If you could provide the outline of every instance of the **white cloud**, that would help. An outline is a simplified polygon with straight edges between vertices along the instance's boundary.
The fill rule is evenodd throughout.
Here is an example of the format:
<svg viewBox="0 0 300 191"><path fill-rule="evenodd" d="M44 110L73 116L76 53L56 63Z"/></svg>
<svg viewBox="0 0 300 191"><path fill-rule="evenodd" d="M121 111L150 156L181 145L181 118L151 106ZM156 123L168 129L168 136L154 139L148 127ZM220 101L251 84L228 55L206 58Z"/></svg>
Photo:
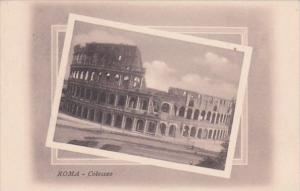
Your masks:
<svg viewBox="0 0 300 191"><path fill-rule="evenodd" d="M203 76L203 77L195 73L190 73L180 76L179 72L168 66L165 62L156 60L151 62L145 62L144 65L146 69L146 81L147 87L153 88L161 90L166 91L171 87L175 87L192 91L205 94L217 96L227 98L231 98L236 96L236 86L232 85L232 84L212 79L208 77Z"/></svg>
<svg viewBox="0 0 300 191"><path fill-rule="evenodd" d="M206 52L203 56L203 57L194 58L193 61L199 65L199 66L207 71L207 76L208 74L211 78L215 78L219 80L223 81L227 83L231 83L237 85L239 81L240 76L241 66L237 64L231 62L228 58L224 57L212 52Z"/></svg>
<svg viewBox="0 0 300 191"><path fill-rule="evenodd" d="M164 61L153 60L155 61L150 62L146 62L145 61L144 66L146 69L146 81L147 87L153 88L165 91L167 91L169 87L173 85L177 81L176 70L175 71L172 67L171 69Z"/></svg>
<svg viewBox="0 0 300 191"><path fill-rule="evenodd" d="M135 45L135 44L132 40L124 38L124 37L116 35L112 35L107 32L98 30L93 30L86 34L81 34L74 36L72 41L74 45L79 44L83 46L87 43L93 42L106 43L124 44Z"/></svg>

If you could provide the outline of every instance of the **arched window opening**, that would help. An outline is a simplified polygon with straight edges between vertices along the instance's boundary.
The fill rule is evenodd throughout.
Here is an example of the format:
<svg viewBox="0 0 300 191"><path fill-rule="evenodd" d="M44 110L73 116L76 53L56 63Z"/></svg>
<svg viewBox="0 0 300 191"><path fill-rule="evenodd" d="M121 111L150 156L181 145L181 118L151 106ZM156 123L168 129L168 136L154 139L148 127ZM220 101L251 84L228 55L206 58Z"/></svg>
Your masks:
<svg viewBox="0 0 300 191"><path fill-rule="evenodd" d="M176 107L178 106L174 105L174 115L178 114L177 113L178 108Z"/></svg>
<svg viewBox="0 0 300 191"><path fill-rule="evenodd" d="M194 100L190 100L188 106L190 107L194 107Z"/></svg>
<svg viewBox="0 0 300 191"><path fill-rule="evenodd" d="M133 87L139 87L140 83L140 78L139 77L135 77L134 80Z"/></svg>
<svg viewBox="0 0 300 191"><path fill-rule="evenodd" d="M127 117L126 120L125 125L125 129L128 130L132 130L133 123L133 119L129 117Z"/></svg>
<svg viewBox="0 0 300 191"><path fill-rule="evenodd" d="M223 114L221 114L220 121L221 124L223 121Z"/></svg>
<svg viewBox="0 0 300 191"><path fill-rule="evenodd" d="M90 109L88 115L88 119L92 121L94 121L94 109Z"/></svg>
<svg viewBox="0 0 300 191"><path fill-rule="evenodd" d="M211 123L214 124L215 122L215 115L217 114L213 113Z"/></svg>
<svg viewBox="0 0 300 191"><path fill-rule="evenodd" d="M121 128L122 125L123 115L119 114L117 114L115 119L115 123L114 126L118 128Z"/></svg>
<svg viewBox="0 0 300 191"><path fill-rule="evenodd" d="M163 103L161 107L161 111L167 113L171 112L170 111L170 105L167 103Z"/></svg>
<svg viewBox="0 0 300 191"><path fill-rule="evenodd" d="M165 123L161 123L160 125L160 129L161 135L165 135L166 131L166 124Z"/></svg>
<svg viewBox="0 0 300 191"><path fill-rule="evenodd" d="M138 120L137 123L136 127L136 131L143 132L144 130L144 121L142 120Z"/></svg>
<svg viewBox="0 0 300 191"><path fill-rule="evenodd" d="M86 93L85 97L88 101L91 97L91 90L90 89L86 89Z"/></svg>
<svg viewBox="0 0 300 191"><path fill-rule="evenodd" d="M156 129L156 122L149 121L148 124L147 132L153 134L155 133Z"/></svg>
<svg viewBox="0 0 300 191"><path fill-rule="evenodd" d="M137 98L133 97L131 97L129 103L129 107L132 108L136 108L137 102Z"/></svg>
<svg viewBox="0 0 300 191"><path fill-rule="evenodd" d="M169 136L171 137L175 137L175 135L176 127L173 125L172 124L169 128Z"/></svg>
<svg viewBox="0 0 300 191"><path fill-rule="evenodd" d="M181 107L179 110L179 115L180 117L184 117L185 111L185 107Z"/></svg>
<svg viewBox="0 0 300 191"><path fill-rule="evenodd" d="M153 111L155 112L159 112L160 107L159 109L159 103L157 101L153 101Z"/></svg>
<svg viewBox="0 0 300 191"><path fill-rule="evenodd" d="M98 123L102 123L102 115L103 117L102 111L98 111L96 115L96 120Z"/></svg>
<svg viewBox="0 0 300 191"><path fill-rule="evenodd" d="M201 138L202 133L202 129L200 128L198 129L197 138L201 139L202 137Z"/></svg>
<svg viewBox="0 0 300 191"><path fill-rule="evenodd" d="M112 114L108 113L106 116L105 124L111 126L112 118Z"/></svg>
<svg viewBox="0 0 300 191"><path fill-rule="evenodd" d="M193 118L194 120L198 120L200 111L197 109L196 109L194 113L194 117Z"/></svg>
<svg viewBox="0 0 300 191"><path fill-rule="evenodd" d="M80 77L81 81L84 77L84 71L82 71Z"/></svg>
<svg viewBox="0 0 300 191"><path fill-rule="evenodd" d="M88 112L88 108L86 106L83 110L83 113L82 118L87 119Z"/></svg>
<svg viewBox="0 0 300 191"><path fill-rule="evenodd" d="M91 81L94 81L94 78L95 72L92 72L91 77Z"/></svg>
<svg viewBox="0 0 300 191"><path fill-rule="evenodd" d="M124 107L126 103L126 96L124 95L120 95L118 99L117 106L122 107Z"/></svg>
<svg viewBox="0 0 300 191"><path fill-rule="evenodd" d="M203 139L207 139L208 137L208 130L206 129L204 129L202 133L202 137Z"/></svg>
<svg viewBox="0 0 300 191"><path fill-rule="evenodd" d="M148 108L148 100L144 99L146 100L142 100L141 103L141 109L143 110L147 110Z"/></svg>
<svg viewBox="0 0 300 191"><path fill-rule="evenodd" d="M78 106L77 111L77 116L80 117L81 117L82 110L82 106Z"/></svg>
<svg viewBox="0 0 300 191"><path fill-rule="evenodd" d="M115 74L114 78L117 82L118 80L119 82L120 76L119 74Z"/></svg>
<svg viewBox="0 0 300 191"><path fill-rule="evenodd" d="M111 79L111 75L108 71L105 76L106 76L106 80L110 80Z"/></svg>
<svg viewBox="0 0 300 191"><path fill-rule="evenodd" d="M98 81L100 81L102 76L102 72L99 72L98 75Z"/></svg>
<svg viewBox="0 0 300 191"><path fill-rule="evenodd" d="M100 92L99 97L99 101L97 102L102 104L106 102L106 93L104 92Z"/></svg>
<svg viewBox="0 0 300 191"><path fill-rule="evenodd" d="M111 94L110 93L108 102L110 105L114 105L115 103L115 98L116 98L115 94Z"/></svg>
<svg viewBox="0 0 300 191"><path fill-rule="evenodd" d="M194 127L192 127L190 132L190 136L193 137L195 137L196 133L196 128Z"/></svg>
<svg viewBox="0 0 300 191"><path fill-rule="evenodd" d="M183 131L183 136L186 137L189 135L189 130L190 130L188 126L184 126Z"/></svg>
<svg viewBox="0 0 300 191"><path fill-rule="evenodd" d="M186 117L187 119L191 119L192 118L192 114L193 110L189 108L187 111L187 116Z"/></svg>
<svg viewBox="0 0 300 191"><path fill-rule="evenodd" d="M85 88L83 87L81 87L80 97L83 98L84 98Z"/></svg>
<svg viewBox="0 0 300 191"><path fill-rule="evenodd" d="M217 131L216 139L219 140L220 138L220 130Z"/></svg>
<svg viewBox="0 0 300 191"><path fill-rule="evenodd" d="M205 115L206 113L204 109L201 113L201 120L204 120L205 119Z"/></svg>
<svg viewBox="0 0 300 191"><path fill-rule="evenodd" d="M88 81L89 75L89 71L87 71L85 75L85 81Z"/></svg>
<svg viewBox="0 0 300 191"><path fill-rule="evenodd" d="M217 106L214 106L213 109L213 111L217 111Z"/></svg>
<svg viewBox="0 0 300 191"><path fill-rule="evenodd" d="M211 139L212 137L212 130L209 130L208 135L208 139Z"/></svg>
<svg viewBox="0 0 300 191"><path fill-rule="evenodd" d="M216 139L217 131L215 129L213 132L213 139L215 140Z"/></svg>
<svg viewBox="0 0 300 191"><path fill-rule="evenodd" d="M130 80L129 76L124 76L123 81L122 83L124 87L129 87L130 82L129 78Z"/></svg>
<svg viewBox="0 0 300 191"><path fill-rule="evenodd" d="M218 112L216 120L216 124L218 124L219 123L220 115Z"/></svg>
<svg viewBox="0 0 300 191"><path fill-rule="evenodd" d="M211 116L211 112L210 111L207 113L206 120L209 121L210 121Z"/></svg>

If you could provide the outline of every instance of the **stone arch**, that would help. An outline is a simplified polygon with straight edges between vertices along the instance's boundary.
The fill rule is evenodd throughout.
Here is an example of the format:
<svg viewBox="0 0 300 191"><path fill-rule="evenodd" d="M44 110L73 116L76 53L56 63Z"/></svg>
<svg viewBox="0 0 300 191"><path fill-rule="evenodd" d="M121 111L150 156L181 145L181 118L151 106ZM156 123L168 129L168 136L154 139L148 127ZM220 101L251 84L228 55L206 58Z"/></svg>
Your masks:
<svg viewBox="0 0 300 191"><path fill-rule="evenodd" d="M189 136L189 133L190 129L186 124L183 129L183 131L182 135L185 137Z"/></svg>
<svg viewBox="0 0 300 191"><path fill-rule="evenodd" d="M169 130L168 136L169 135L171 137L175 137L176 128L175 125L170 125Z"/></svg>
<svg viewBox="0 0 300 191"><path fill-rule="evenodd" d="M186 117L187 119L191 119L192 117L193 110L190 108L187 110L187 114Z"/></svg>
<svg viewBox="0 0 300 191"><path fill-rule="evenodd" d="M113 105L115 104L116 96L115 94L109 94L108 100L108 104Z"/></svg>
<svg viewBox="0 0 300 191"><path fill-rule="evenodd" d="M123 115L121 114L117 114L115 118L114 125L115 127L120 128L121 128L123 119Z"/></svg>
<svg viewBox="0 0 300 191"><path fill-rule="evenodd" d="M133 124L133 119L131 117L127 117L125 123L125 130L132 130Z"/></svg>
<svg viewBox="0 0 300 191"><path fill-rule="evenodd" d="M201 139L202 137L201 138L202 134L202 130L203 129L199 128L197 134L197 138Z"/></svg>
<svg viewBox="0 0 300 191"><path fill-rule="evenodd" d="M207 111L203 110L201 112L201 120L204 120L205 118L206 112Z"/></svg>
<svg viewBox="0 0 300 191"><path fill-rule="evenodd" d="M170 104L166 103L163 103L161 107L161 111L167 113L171 112L170 111Z"/></svg>
<svg viewBox="0 0 300 191"><path fill-rule="evenodd" d="M89 79L89 71L86 71L85 75L85 79L83 80L88 81Z"/></svg>
<svg viewBox="0 0 300 191"><path fill-rule="evenodd" d="M95 72L93 71L91 74L91 79L89 80L94 81Z"/></svg>
<svg viewBox="0 0 300 191"><path fill-rule="evenodd" d="M100 92L98 98L98 103L106 103L106 92L102 91L104 92Z"/></svg>
<svg viewBox="0 0 300 191"><path fill-rule="evenodd" d="M147 124L147 132L153 134L155 134L156 128L156 122L152 121L149 121Z"/></svg>
<svg viewBox="0 0 300 191"><path fill-rule="evenodd" d="M166 135L166 131L167 125L164 123L160 123L160 131L161 135Z"/></svg>
<svg viewBox="0 0 300 191"><path fill-rule="evenodd" d="M137 122L136 127L136 131L143 132L145 127L145 124L143 120L139 119Z"/></svg>
<svg viewBox="0 0 300 191"><path fill-rule="evenodd" d="M129 107L132 108L136 108L137 102L137 98L135 97L131 97L129 101Z"/></svg>
<svg viewBox="0 0 300 191"><path fill-rule="evenodd" d="M216 138L217 130L213 130L213 137L212 137L215 141Z"/></svg>
<svg viewBox="0 0 300 191"><path fill-rule="evenodd" d="M86 107L84 107L82 115L82 118L86 119L88 115L88 108Z"/></svg>
<svg viewBox="0 0 300 191"><path fill-rule="evenodd" d="M190 131L190 135L191 137L195 137L196 135L196 127L192 127Z"/></svg>
<svg viewBox="0 0 300 191"><path fill-rule="evenodd" d="M106 116L105 120L105 124L111 126L112 120L112 114L111 113L107 113Z"/></svg>
<svg viewBox="0 0 300 191"><path fill-rule="evenodd" d="M216 120L216 124L218 124L219 123L220 115L218 112Z"/></svg>
<svg viewBox="0 0 300 191"><path fill-rule="evenodd" d="M213 109L213 111L217 111L217 106L214 106Z"/></svg>
<svg viewBox="0 0 300 191"><path fill-rule="evenodd" d="M209 121L210 121L211 117L211 112L209 111L206 116L206 120Z"/></svg>
<svg viewBox="0 0 300 191"><path fill-rule="evenodd" d="M84 71L81 71L80 78L82 81L84 77Z"/></svg>
<svg viewBox="0 0 300 191"><path fill-rule="evenodd" d="M215 123L215 119L216 115L217 114L213 113L211 123L214 124Z"/></svg>
<svg viewBox="0 0 300 191"><path fill-rule="evenodd" d="M210 129L208 132L208 134L207 138L210 139L212 138L212 133L214 132Z"/></svg>
<svg viewBox="0 0 300 191"><path fill-rule="evenodd" d="M96 121L99 123L102 123L103 114L102 111L98 110L100 111L97 111L96 117Z"/></svg>
<svg viewBox="0 0 300 191"><path fill-rule="evenodd" d="M94 121L94 116L95 110L94 109L90 109L88 113L88 119L92 121Z"/></svg>
<svg viewBox="0 0 300 191"><path fill-rule="evenodd" d="M204 129L202 133L202 137L203 139L207 139L208 137L208 130L206 129Z"/></svg>
<svg viewBox="0 0 300 191"><path fill-rule="evenodd" d="M194 100L190 100L188 106L190 107L194 107Z"/></svg>
<svg viewBox="0 0 300 191"><path fill-rule="evenodd" d="M219 140L220 138L220 130L217 130L217 132L216 139Z"/></svg>
<svg viewBox="0 0 300 191"><path fill-rule="evenodd" d="M179 115L180 117L184 117L185 111L185 107L181 106L183 107L180 107L179 111Z"/></svg>
<svg viewBox="0 0 300 191"><path fill-rule="evenodd" d="M196 109L194 112L193 120L194 118L194 120L198 120L200 112L199 109Z"/></svg>

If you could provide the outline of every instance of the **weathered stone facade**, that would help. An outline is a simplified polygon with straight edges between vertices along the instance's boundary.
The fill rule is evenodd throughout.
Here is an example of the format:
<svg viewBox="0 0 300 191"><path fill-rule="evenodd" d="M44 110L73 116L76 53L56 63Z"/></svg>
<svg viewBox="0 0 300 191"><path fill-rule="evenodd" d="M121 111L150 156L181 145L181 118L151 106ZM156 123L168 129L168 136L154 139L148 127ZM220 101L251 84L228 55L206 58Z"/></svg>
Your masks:
<svg viewBox="0 0 300 191"><path fill-rule="evenodd" d="M141 54L137 46L118 44L89 43L85 47L75 46L69 77L67 84L67 88L63 94L60 107L60 111L76 117L92 121L113 128L123 129L133 134L139 133L164 140L173 140L188 141L192 140L193 143L205 139L205 140L222 141L228 139L232 122L234 110L234 100L230 100L216 97L176 88L169 88L168 92L147 88L145 78L145 70L142 65L142 61Z"/></svg>

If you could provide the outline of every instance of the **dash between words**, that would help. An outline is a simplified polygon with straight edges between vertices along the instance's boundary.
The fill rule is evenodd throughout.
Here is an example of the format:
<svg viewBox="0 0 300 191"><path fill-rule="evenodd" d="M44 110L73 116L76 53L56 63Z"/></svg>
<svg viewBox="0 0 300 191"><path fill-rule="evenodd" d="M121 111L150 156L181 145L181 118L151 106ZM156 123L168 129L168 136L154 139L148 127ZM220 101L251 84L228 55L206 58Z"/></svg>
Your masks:
<svg viewBox="0 0 300 191"><path fill-rule="evenodd" d="M78 177L82 176L93 177L102 176L100 177L105 176L111 176L114 174L111 172L97 171L91 170L87 172L82 172L78 170L59 170L57 174L58 177Z"/></svg>

